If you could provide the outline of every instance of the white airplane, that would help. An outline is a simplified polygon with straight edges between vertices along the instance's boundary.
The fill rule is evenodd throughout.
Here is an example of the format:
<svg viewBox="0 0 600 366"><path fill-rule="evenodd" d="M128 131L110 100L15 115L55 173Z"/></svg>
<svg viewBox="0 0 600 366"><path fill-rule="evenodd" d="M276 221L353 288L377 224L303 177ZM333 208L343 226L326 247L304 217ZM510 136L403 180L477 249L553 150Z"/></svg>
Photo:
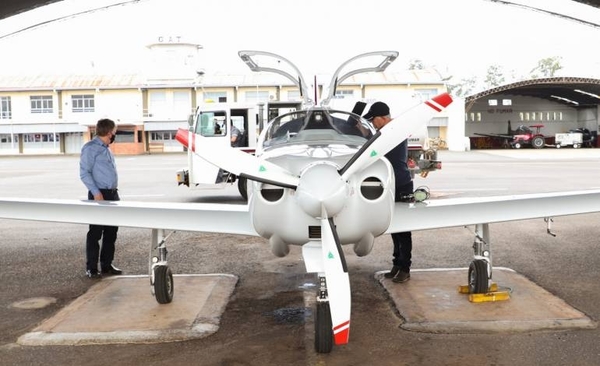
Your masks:
<svg viewBox="0 0 600 366"><path fill-rule="evenodd" d="M269 240L272 252L277 256L287 256L290 245L301 245L307 272L318 274L319 288L316 295L315 330L315 350L320 353L329 353L335 345L347 344L350 332L351 293L347 267L342 246L351 244L357 256L369 255L376 237L387 233L475 225L474 257L469 267L468 280L470 293L486 293L490 288L492 276L492 259L488 225L497 222L587 213L600 211L600 190L507 196L429 200L412 203L394 203L394 172L384 155L453 101L447 92L410 107L379 131L374 131L368 122L355 113L333 110L327 106L338 85L349 76L362 72L381 72L398 56L397 52L374 52L362 54L347 61L335 72L325 98L318 104L309 96L307 83L292 63L279 55L256 51L240 51L239 56L255 71L273 71L290 79L300 88L304 101L304 109L277 117L262 131L255 156L235 149L215 150L207 138L190 132L188 140L196 154L220 168L252 180L248 205L178 203L120 202L15 198L0 198L0 218L147 228L152 229L149 273L152 293L160 304L173 301L174 286L172 273L168 265L165 230L197 231L261 236ZM351 62L372 59L383 60L372 67L364 67L340 74ZM294 70L298 75L259 63L261 57ZM549 234L551 220L547 220Z"/></svg>

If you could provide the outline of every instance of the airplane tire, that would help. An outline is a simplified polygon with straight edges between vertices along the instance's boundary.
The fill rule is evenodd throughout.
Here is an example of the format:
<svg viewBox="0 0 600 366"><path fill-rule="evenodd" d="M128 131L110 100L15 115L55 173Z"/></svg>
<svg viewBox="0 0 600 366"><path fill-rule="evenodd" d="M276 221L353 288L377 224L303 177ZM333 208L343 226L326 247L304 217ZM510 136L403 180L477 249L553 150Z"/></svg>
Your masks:
<svg viewBox="0 0 600 366"><path fill-rule="evenodd" d="M488 293L488 284L487 261L479 259L472 261L469 267L468 276L469 291L471 294L482 293Z"/></svg>
<svg viewBox="0 0 600 366"><path fill-rule="evenodd" d="M316 308L315 327L315 351L318 353L330 353L333 347L333 332L331 318L330 307L329 302L317 302Z"/></svg>
<svg viewBox="0 0 600 366"><path fill-rule="evenodd" d="M539 136L537 136L533 138L531 142L533 147L533 148L538 149L543 148L545 144L545 142L543 138Z"/></svg>
<svg viewBox="0 0 600 366"><path fill-rule="evenodd" d="M156 300L160 304L166 304L172 302L174 289L173 276L171 271L169 267L163 265L155 267L155 272L154 291Z"/></svg>
<svg viewBox="0 0 600 366"><path fill-rule="evenodd" d="M244 200L248 200L247 185L247 180L246 178L238 177L238 190L240 194Z"/></svg>

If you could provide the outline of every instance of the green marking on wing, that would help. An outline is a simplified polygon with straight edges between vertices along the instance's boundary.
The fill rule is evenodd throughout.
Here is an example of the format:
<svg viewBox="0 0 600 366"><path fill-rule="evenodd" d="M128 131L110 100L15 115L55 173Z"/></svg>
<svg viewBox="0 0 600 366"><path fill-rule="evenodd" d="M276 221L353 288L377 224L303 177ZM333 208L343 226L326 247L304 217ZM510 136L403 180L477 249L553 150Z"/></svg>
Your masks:
<svg viewBox="0 0 600 366"><path fill-rule="evenodd" d="M372 150L371 154L370 152L370 157L374 157L378 155L376 151L374 150Z"/></svg>

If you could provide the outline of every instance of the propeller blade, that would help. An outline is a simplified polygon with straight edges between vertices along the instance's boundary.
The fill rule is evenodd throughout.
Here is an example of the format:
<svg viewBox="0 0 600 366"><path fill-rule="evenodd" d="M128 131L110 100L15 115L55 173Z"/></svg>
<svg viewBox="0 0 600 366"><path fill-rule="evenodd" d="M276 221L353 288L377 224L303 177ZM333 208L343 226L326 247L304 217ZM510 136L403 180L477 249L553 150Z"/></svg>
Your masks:
<svg viewBox="0 0 600 366"><path fill-rule="evenodd" d="M321 220L321 230L322 252L327 288L335 345L347 344L349 340L351 305L351 297L349 277L346 263L344 255L334 224L333 218L327 218L327 215L324 211Z"/></svg>
<svg viewBox="0 0 600 366"><path fill-rule="evenodd" d="M380 158L410 136L421 125L429 120L437 113L445 109L452 101L451 96L447 93L442 93L425 102L419 104L410 108L394 118L382 128L366 143L361 148L346 164L340 171L343 179L348 180L351 175L367 167Z"/></svg>
<svg viewBox="0 0 600 366"><path fill-rule="evenodd" d="M274 164L238 149L219 149L209 145L200 143L195 143L195 138L192 142L192 150L201 158L222 169L237 175L248 179L286 188L296 189L299 181L299 178L280 166ZM176 137L178 141L189 148L189 142L187 136L188 132L182 129L179 130ZM205 139L201 136L198 136L200 140Z"/></svg>

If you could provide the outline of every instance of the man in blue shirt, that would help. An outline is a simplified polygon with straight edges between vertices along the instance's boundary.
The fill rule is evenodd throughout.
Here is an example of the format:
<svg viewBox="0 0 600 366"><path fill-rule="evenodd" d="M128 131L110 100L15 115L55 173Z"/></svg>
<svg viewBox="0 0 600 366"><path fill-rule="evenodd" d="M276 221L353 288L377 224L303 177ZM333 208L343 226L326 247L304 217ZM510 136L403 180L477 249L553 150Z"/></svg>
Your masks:
<svg viewBox="0 0 600 366"><path fill-rule="evenodd" d="M80 178L88 190L88 200L94 200L119 201L118 188L118 177L115 160L108 146L114 142L117 130L116 125L111 119L100 119L96 126L96 137L82 146L80 160ZM101 273L118 275L123 272L112 264L114 257L118 226L89 225L86 241L86 275L90 278L101 278L101 274L98 270L98 261L100 261ZM101 250L98 242L102 237L102 245Z"/></svg>
<svg viewBox="0 0 600 366"><path fill-rule="evenodd" d="M388 152L385 156L391 164L393 168L395 177L395 201L397 202L410 200L413 196L414 185L407 163L408 157L408 145L406 139L397 146ZM411 232L391 233L394 247L393 256L393 265L392 270L384 275L387 278L391 278L393 282L398 283L407 282L410 278L411 255L412 249L412 237ZM384 102L375 102L370 108L367 114L362 117L369 121L378 130L380 129L392 120L389 107Z"/></svg>

